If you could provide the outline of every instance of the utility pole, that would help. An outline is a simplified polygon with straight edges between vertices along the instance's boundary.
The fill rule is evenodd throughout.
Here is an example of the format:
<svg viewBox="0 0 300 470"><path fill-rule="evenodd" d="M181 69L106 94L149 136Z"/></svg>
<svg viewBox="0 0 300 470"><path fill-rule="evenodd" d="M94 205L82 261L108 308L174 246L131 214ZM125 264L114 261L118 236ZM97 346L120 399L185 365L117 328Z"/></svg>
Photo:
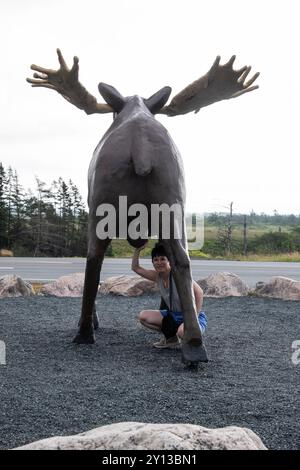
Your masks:
<svg viewBox="0 0 300 470"><path fill-rule="evenodd" d="M233 203L233 202L230 203L230 207L229 218L227 228L227 240L226 255L229 256L230 256L231 252L232 236L232 215L233 209L232 211Z"/></svg>
<svg viewBox="0 0 300 470"><path fill-rule="evenodd" d="M244 215L243 232L243 253L246 257L247 253L247 217L248 216Z"/></svg>

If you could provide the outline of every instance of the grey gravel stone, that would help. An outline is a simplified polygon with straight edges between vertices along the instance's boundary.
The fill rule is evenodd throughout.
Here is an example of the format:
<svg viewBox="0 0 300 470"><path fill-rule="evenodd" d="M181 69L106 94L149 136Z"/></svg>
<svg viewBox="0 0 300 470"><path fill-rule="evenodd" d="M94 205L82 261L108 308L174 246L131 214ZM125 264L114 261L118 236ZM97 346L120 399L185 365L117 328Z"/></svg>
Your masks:
<svg viewBox="0 0 300 470"><path fill-rule="evenodd" d="M76 434L107 424L125 421L156 423L188 423L213 428L228 426L248 427L258 435L269 449L300 449L299 366L292 364L292 342L300 338L299 303L272 299L246 298L205 299L205 309L208 319L206 345L210 359L210 363L200 365L197 372L186 369L180 360L180 352L172 350L157 350L150 345L160 337L157 333L151 333L137 326L136 315L144 308L157 308L159 304L158 294L132 298L113 296L99 296L97 307L100 323L95 345L73 345L72 340L76 333L81 303L80 298L59 298L32 297L0 299L0 340L5 341L7 365L0 365L0 448L11 448L51 436Z"/></svg>

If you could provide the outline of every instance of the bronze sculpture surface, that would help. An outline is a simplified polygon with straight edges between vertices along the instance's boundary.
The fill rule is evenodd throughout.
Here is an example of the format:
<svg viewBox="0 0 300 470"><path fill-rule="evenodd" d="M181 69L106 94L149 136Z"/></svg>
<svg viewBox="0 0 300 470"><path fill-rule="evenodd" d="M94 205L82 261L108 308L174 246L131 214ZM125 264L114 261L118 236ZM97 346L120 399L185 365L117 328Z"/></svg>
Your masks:
<svg viewBox="0 0 300 470"><path fill-rule="evenodd" d="M118 221L118 207L120 194L127 197L128 205L143 204L151 215L151 205L156 204L166 204L170 207L174 204L179 204L182 209L182 223L184 227L185 190L183 166L180 154L166 129L154 118L155 114L163 114L173 116L194 112L217 101L233 98L258 88L252 85L259 75L258 72L246 82L251 67L245 66L238 70L233 70L234 56L224 65L220 65L219 55L208 72L179 93L166 105L171 92L171 87L165 87L147 99L138 96L124 97L113 87L103 83L99 83L99 91L106 103L99 103L81 84L78 79L78 58L74 57L73 66L69 70L59 48L57 51L60 67L57 71L34 65L30 67L35 71L33 79L26 79L34 87L44 87L56 91L72 104L83 110L88 114L99 113L114 113L115 119L96 148L89 169L89 192L88 199L89 211L88 248L81 316L78 333L74 339L75 343L94 343L94 330L98 325L95 304L101 268L105 253L111 238L101 239L97 236L97 226L99 219L97 208L103 204L110 204L115 207ZM182 355L184 362L207 362L207 357L196 315L195 303L192 290L192 278L185 229L181 239L175 238L173 231L168 239L164 238L159 227L158 236L166 249L183 309L185 334L182 346ZM127 236L129 243L136 248L145 242L140 238L135 239Z"/></svg>

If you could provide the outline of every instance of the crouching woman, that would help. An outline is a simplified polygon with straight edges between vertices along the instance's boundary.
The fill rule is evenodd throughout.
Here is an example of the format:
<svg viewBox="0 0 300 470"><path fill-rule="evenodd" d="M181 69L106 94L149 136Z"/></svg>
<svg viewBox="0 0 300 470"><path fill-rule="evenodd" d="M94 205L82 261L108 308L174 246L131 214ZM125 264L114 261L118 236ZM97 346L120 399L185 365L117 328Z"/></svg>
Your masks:
<svg viewBox="0 0 300 470"><path fill-rule="evenodd" d="M132 270L136 273L145 278L152 281L157 282L162 299L160 310L144 310L140 312L138 317L141 324L149 329L163 332L164 336L161 340L153 344L153 346L160 349L169 348L175 348L180 344L180 340L183 338L184 332L183 314L181 304L174 280L171 271L171 267L164 248L162 244L157 243L151 253L152 261L154 269L145 269L139 265L139 255L145 245L135 250L132 260ZM203 292L200 286L193 280L193 289L198 316L198 322L203 335L207 325L206 315L202 309L203 299Z"/></svg>

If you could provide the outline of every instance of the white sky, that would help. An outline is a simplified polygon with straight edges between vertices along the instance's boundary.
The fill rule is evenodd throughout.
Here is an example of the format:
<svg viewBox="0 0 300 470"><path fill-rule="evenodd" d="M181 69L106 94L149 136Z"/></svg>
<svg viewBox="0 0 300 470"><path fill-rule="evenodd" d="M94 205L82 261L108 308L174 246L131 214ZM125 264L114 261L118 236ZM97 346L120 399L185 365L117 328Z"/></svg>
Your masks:
<svg viewBox="0 0 300 470"><path fill-rule="evenodd" d="M0 15L1 71L0 104L0 161L6 166L10 165L18 171L21 182L25 188L35 187L34 174L48 183L60 176L67 180L71 178L78 186L83 196L87 194L87 171L93 150L112 120L111 115L88 115L69 104L53 91L41 88L31 88L24 78L32 76L29 65L33 63L50 68L58 68L56 48L60 47L68 63L77 55L80 60L80 82L102 102L96 86L101 81L114 85L124 96L138 94L146 98L167 84L173 88L172 96L206 72L218 54L222 64L236 53L236 68L252 64L252 72L260 71L261 75L257 81L261 88L234 100L220 102L203 109L199 113L171 118L160 116L156 117L169 131L181 152L185 167L187 193L187 208L199 211L223 211L232 200L235 212L261 212L300 213L299 188L299 129L300 65L298 0L284 0L242 2L238 0L105 0L1 0Z"/></svg>

